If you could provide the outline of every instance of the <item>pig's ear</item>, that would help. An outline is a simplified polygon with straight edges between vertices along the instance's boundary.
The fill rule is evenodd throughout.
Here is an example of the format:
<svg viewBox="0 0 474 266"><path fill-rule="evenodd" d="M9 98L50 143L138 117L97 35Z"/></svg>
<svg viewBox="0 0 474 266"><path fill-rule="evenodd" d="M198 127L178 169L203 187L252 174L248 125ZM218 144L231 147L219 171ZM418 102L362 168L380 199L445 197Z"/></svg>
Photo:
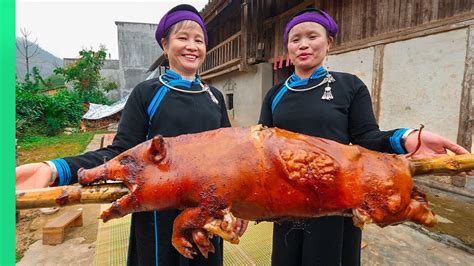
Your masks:
<svg viewBox="0 0 474 266"><path fill-rule="evenodd" d="M164 140L162 136L160 135L156 135L152 140L149 147L149 152L155 162L159 162L160 161L164 158L166 153L165 150Z"/></svg>

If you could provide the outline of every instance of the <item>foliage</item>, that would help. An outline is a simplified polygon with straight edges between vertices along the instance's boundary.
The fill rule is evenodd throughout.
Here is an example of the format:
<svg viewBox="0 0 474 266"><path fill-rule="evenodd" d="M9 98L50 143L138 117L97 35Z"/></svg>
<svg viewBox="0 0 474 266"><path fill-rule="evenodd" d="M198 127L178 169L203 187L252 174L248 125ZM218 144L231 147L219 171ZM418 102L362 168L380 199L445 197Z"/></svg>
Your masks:
<svg viewBox="0 0 474 266"><path fill-rule="evenodd" d="M55 135L60 132L61 129L68 126L73 127L77 127L79 123L82 116L83 110L82 102L75 92L64 90L62 90L52 96L48 97L49 100L45 103L44 113L46 121L46 129L45 133L48 135Z"/></svg>
<svg viewBox="0 0 474 266"><path fill-rule="evenodd" d="M64 76L66 82L71 82L74 90L75 90L84 102L90 102L104 104L110 103L105 96L105 93L117 88L119 86L114 82L106 81L100 74L100 70L104 63L106 56L106 50L102 46L98 51L88 50L82 50L79 52L80 58L73 64L65 68L58 68L53 71L57 74L60 74Z"/></svg>
<svg viewBox="0 0 474 266"><path fill-rule="evenodd" d="M41 90L41 85L43 81L43 79L41 76L37 67L33 67L32 72L32 74L29 73L25 74L24 82L22 85L21 89L24 91L30 92L32 93L37 92Z"/></svg>
<svg viewBox="0 0 474 266"><path fill-rule="evenodd" d="M82 116L83 110L82 102L80 97L76 92L63 89L52 95L41 93L44 81L36 68L33 68L32 74L32 78L27 74L25 78L25 83L16 83L16 114L17 130L21 132L35 131L51 135L57 134L64 127L70 126L74 127L78 125Z"/></svg>
<svg viewBox="0 0 474 266"><path fill-rule="evenodd" d="M89 50L83 50L79 52L80 57L75 63L68 67L64 68L56 68L53 75L43 79L36 67L28 74L26 74L23 82L17 82L16 87L16 112L17 130L23 133L34 132L49 135L56 135L65 127L78 127L83 113L83 102L89 102L103 104L108 104L111 102L105 97L105 93L118 88L116 83L107 80L100 75L100 70L104 63L106 56L105 48L101 48L97 51ZM67 89L65 85L66 81L72 84L72 89ZM50 95L44 93L53 89L56 94Z"/></svg>
<svg viewBox="0 0 474 266"><path fill-rule="evenodd" d="M48 100L46 95L36 93L40 90L39 81L36 77L32 81L29 77L28 73L25 78L25 83L16 83L16 111L17 131L23 132L27 129L32 127L33 125L37 125L41 120L44 114L44 109ZM33 74L38 69L33 68Z"/></svg>
<svg viewBox="0 0 474 266"><path fill-rule="evenodd" d="M65 80L64 76L56 74L52 75L43 80L42 85L41 87L43 91L48 90L60 89L65 88Z"/></svg>

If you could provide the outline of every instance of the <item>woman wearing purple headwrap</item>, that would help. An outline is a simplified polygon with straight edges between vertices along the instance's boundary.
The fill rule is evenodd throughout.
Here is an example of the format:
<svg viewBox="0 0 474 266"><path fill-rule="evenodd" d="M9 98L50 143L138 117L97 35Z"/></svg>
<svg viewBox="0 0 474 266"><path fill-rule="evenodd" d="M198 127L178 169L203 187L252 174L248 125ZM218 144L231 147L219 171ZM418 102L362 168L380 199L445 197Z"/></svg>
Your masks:
<svg viewBox="0 0 474 266"><path fill-rule="evenodd" d="M338 27L334 20L325 12L310 7L298 13L287 23L284 34L284 40L289 56L295 67L295 73L286 80L279 83L268 92L263 103L259 123L271 127L277 127L305 134L334 140L344 144L354 143L376 151L404 154L415 150L418 134L410 134L415 130L404 128L388 131L380 131L373 114L371 99L367 88L359 78L347 73L328 71L324 68L323 63L338 31ZM274 224L273 238L272 265L360 265L361 230L354 226L350 217L330 216L310 219L300 223L284 222ZM421 147L415 156L425 157L443 154L450 150L457 154L468 153L465 149L446 139L432 133L423 131Z"/></svg>
<svg viewBox="0 0 474 266"><path fill-rule="evenodd" d="M169 62L170 69L158 78L145 81L137 85L132 92L123 111L117 133L112 145L102 149L77 156L57 159L43 163L28 164L18 167L16 173L17 189L27 189L43 187L50 185L65 185L77 182L77 169L82 168L93 168L142 142L159 134L165 137L173 137L183 134L200 132L230 126L223 97L218 90L203 83L196 74L203 62L206 54L207 34L204 22L195 8L188 5L179 5L167 12L159 23L155 36ZM223 265L223 244L221 238L215 237L208 243L202 243L205 250L200 249L209 257L203 257L200 252L194 256L194 260L190 260L180 255L171 244L173 222L180 210L170 210L159 212L142 212L132 214L127 265ZM241 236L246 228L246 222L239 219L234 230ZM208 237L203 230L193 230L193 235L206 242Z"/></svg>

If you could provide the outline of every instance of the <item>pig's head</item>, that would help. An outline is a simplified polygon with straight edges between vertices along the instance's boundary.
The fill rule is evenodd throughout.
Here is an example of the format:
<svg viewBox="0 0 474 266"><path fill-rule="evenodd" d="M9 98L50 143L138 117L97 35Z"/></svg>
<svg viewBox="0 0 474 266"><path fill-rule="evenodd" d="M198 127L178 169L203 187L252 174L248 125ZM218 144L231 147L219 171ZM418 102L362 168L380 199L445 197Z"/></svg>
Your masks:
<svg viewBox="0 0 474 266"><path fill-rule="evenodd" d="M148 166L156 165L162 161L166 155L165 148L165 144L162 136L159 135L148 141L142 143L122 153L101 165L91 169L84 169L82 168L78 170L78 179L80 184L85 185L110 180L123 182L130 190L134 189L137 179L142 171Z"/></svg>

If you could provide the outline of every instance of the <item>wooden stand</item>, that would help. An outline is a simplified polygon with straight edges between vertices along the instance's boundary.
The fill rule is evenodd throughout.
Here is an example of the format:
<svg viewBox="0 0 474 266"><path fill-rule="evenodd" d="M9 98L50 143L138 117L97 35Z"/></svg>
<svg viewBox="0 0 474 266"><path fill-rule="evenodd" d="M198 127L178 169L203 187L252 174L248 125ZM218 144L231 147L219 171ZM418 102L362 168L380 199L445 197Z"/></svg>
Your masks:
<svg viewBox="0 0 474 266"><path fill-rule="evenodd" d="M71 227L78 227L83 225L82 210L77 210L73 211L69 211L49 222L43 227L43 244L52 245L61 244L64 240L64 236L66 228Z"/></svg>

